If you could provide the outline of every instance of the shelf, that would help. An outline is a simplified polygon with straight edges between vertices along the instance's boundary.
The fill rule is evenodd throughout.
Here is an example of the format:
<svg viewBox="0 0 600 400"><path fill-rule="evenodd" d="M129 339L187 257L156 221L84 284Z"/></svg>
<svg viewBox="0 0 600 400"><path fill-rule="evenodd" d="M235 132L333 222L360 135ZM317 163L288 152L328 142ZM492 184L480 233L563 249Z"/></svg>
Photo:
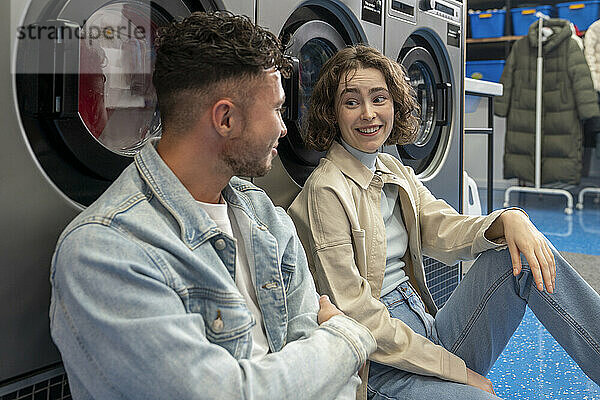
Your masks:
<svg viewBox="0 0 600 400"><path fill-rule="evenodd" d="M506 59L509 55L514 42L526 36L508 35L505 36L492 38L466 38L466 57L469 61ZM475 10L478 9L482 10L489 9L502 8L506 10L506 15L504 25L504 32L513 32L511 9L525 6L554 5L568 0L467 0L463 0L467 8ZM470 18L467 17L466 26L470 28ZM585 34L585 30L577 34L582 38Z"/></svg>
<svg viewBox="0 0 600 400"><path fill-rule="evenodd" d="M525 36L501 36L503 37L485 38L467 38L466 41L467 44L472 43L491 43L500 42L515 41Z"/></svg>
<svg viewBox="0 0 600 400"><path fill-rule="evenodd" d="M492 43L495 43L515 41L526 36L518 36L510 35L512 36L507 36L488 38L466 38L466 43L469 44ZM583 37L587 31L583 30L585 31L580 31L578 36Z"/></svg>
<svg viewBox="0 0 600 400"><path fill-rule="evenodd" d="M493 128L464 128L464 133L467 134L476 134L493 135Z"/></svg>

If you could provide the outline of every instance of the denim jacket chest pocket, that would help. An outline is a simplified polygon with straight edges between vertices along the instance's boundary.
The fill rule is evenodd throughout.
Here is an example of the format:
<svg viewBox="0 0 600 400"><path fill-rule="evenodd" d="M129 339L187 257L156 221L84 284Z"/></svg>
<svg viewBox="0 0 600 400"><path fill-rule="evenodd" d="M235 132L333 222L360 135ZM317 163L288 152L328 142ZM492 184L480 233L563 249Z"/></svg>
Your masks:
<svg viewBox="0 0 600 400"><path fill-rule="evenodd" d="M294 273L296 269L295 260L292 260L291 257L286 257L284 256L281 263L281 271L283 282L285 292L287 293L289 289L291 280L293 279Z"/></svg>
<svg viewBox="0 0 600 400"><path fill-rule="evenodd" d="M189 312L201 314L203 318L206 337L209 341L226 349L235 359L249 358L251 351L251 330L256 322L250 311L247 307L244 300L239 294L229 293L203 288L189 288Z"/></svg>
<svg viewBox="0 0 600 400"><path fill-rule="evenodd" d="M285 264L281 264L281 269L284 287L286 293L288 292L291 280L295 271L295 266L293 265Z"/></svg>

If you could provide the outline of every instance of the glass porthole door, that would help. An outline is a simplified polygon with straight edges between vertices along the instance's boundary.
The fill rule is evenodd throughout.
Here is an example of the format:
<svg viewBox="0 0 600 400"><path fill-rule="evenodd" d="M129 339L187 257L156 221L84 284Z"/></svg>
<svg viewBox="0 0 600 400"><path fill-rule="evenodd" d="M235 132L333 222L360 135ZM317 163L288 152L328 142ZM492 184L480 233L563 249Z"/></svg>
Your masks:
<svg viewBox="0 0 600 400"><path fill-rule="evenodd" d="M152 73L155 56L154 42L159 28L192 12L214 9L212 2L205 4L201 1L173 0L142 1L138 0L89 0L83 1L60 0L48 2L36 21L23 27L26 37L18 41L16 81L18 106L26 137L40 165L48 177L60 191L73 201L83 206L88 205L99 196L132 160L137 151L150 139L160 136L161 128L156 95L152 82Z"/></svg>
<svg viewBox="0 0 600 400"><path fill-rule="evenodd" d="M448 144L449 126L450 122L452 102L451 95L451 85L443 80L434 57L427 48L418 46L411 46L409 50L405 52L399 61L405 68L409 82L413 89L416 100L419 106L418 114L420 124L416 138L412 144L398 146L398 151L404 164L411 166L417 174L427 175L436 169L435 163L444 151L443 147Z"/></svg>
<svg viewBox="0 0 600 400"><path fill-rule="evenodd" d="M295 75L286 85L286 96L289 100L288 109L284 117L288 132L278 147L282 163L296 184L302 186L325 153L307 149L303 142L301 125L308 111L313 88L317 81L322 67L338 50L346 46L344 39L338 31L328 23L320 20L314 20L302 24L290 37L287 53L297 59Z"/></svg>

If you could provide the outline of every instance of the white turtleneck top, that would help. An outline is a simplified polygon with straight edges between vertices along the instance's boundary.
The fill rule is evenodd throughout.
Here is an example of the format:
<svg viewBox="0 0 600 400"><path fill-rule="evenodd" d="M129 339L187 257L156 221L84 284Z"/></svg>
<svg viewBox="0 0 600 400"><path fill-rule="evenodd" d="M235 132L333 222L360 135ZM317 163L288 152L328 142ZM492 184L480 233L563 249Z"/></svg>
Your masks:
<svg viewBox="0 0 600 400"><path fill-rule="evenodd" d="M387 182L382 189L381 198L381 214L384 222L386 234L386 265L381 294L383 296L393 290L400 284L408 280L404 268L405 264L402 260L407 248L408 242L408 237L406 229L402 219L400 204L398 200L398 189L396 185ZM357 149L348 144L342 138L341 143L345 149L372 171L375 172L376 161L378 152L372 153L367 153Z"/></svg>

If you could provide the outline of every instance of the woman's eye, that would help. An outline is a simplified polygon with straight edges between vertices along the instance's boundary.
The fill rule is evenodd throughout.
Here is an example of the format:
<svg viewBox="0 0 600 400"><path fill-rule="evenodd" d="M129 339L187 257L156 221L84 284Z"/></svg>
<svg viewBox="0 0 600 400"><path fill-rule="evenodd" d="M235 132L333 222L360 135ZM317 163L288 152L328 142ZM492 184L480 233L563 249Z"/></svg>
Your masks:
<svg viewBox="0 0 600 400"><path fill-rule="evenodd" d="M351 100L346 100L345 105L350 106L348 107L353 107L358 105L358 102L356 100L350 99Z"/></svg>
<svg viewBox="0 0 600 400"><path fill-rule="evenodd" d="M387 97L385 96L378 96L373 100L375 104L376 103L382 103L386 101L387 99Z"/></svg>

